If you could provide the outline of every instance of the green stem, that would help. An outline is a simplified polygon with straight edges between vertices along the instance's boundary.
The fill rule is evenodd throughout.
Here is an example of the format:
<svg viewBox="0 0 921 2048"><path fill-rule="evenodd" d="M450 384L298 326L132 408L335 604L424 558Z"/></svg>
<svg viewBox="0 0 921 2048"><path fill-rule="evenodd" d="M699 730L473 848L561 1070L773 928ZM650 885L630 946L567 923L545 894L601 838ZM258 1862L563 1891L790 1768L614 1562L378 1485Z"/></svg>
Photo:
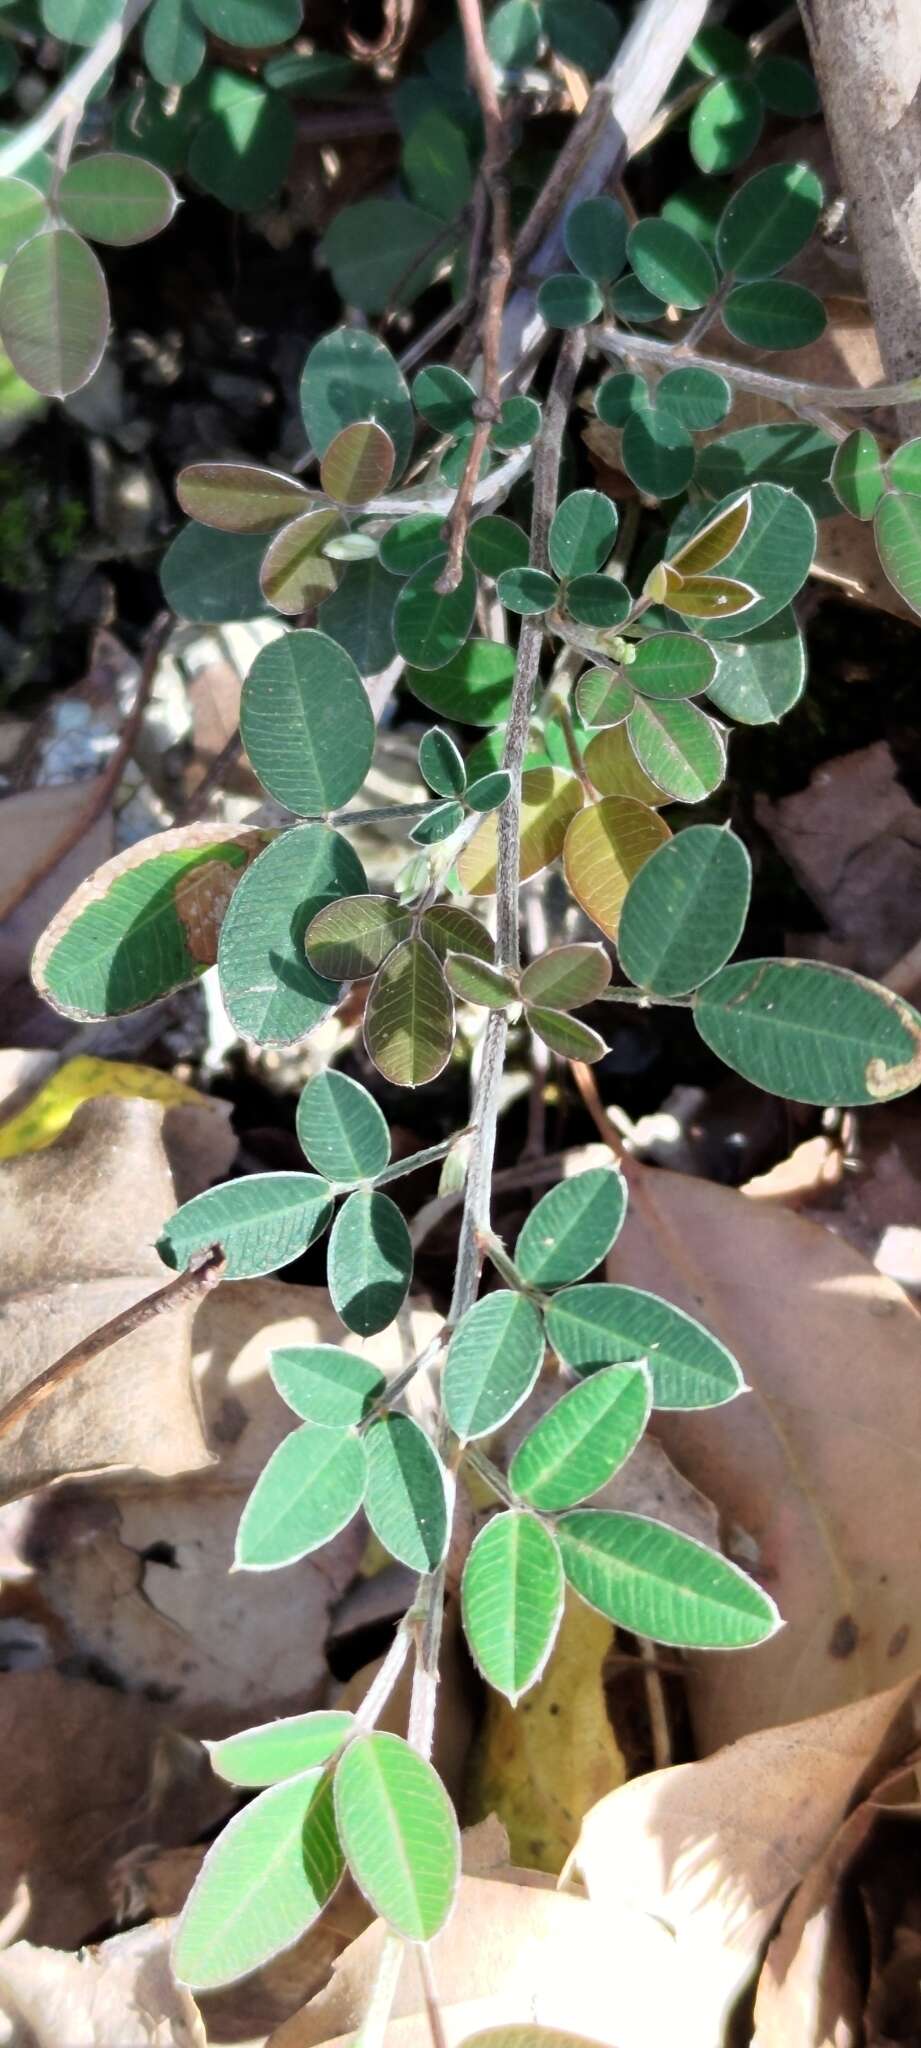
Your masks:
<svg viewBox="0 0 921 2048"><path fill-rule="evenodd" d="M458 1140L470 1134L474 1126L469 1125L462 1130L455 1132L448 1138L432 1146L411 1155L390 1165L374 1178L374 1186L378 1188L389 1182L443 1159Z"/></svg>
<svg viewBox="0 0 921 2048"><path fill-rule="evenodd" d="M515 1507L519 1505L504 1475L476 1445L468 1444L463 1451L463 1461L480 1476L502 1502L509 1507Z"/></svg>
<svg viewBox="0 0 921 2048"><path fill-rule="evenodd" d="M690 996L671 998L637 988L618 987L605 990L595 999L602 1002L623 1003L632 1004L642 1008L662 1006L684 1008L692 1008L692 1000Z"/></svg>

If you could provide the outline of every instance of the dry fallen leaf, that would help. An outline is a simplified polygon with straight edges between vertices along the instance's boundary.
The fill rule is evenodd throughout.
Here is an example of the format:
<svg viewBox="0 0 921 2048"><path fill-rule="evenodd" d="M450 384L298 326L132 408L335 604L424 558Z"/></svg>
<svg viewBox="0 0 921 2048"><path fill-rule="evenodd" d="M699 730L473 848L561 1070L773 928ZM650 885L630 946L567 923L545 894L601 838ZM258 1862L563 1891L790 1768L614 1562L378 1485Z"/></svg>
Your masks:
<svg viewBox="0 0 921 2048"><path fill-rule="evenodd" d="M206 2048L206 2032L190 1994L176 1984L169 1965L169 1931L155 1923L120 1935L77 1956L19 1941L0 1955L0 2017L9 2023L10 2031L1 2037L15 2048Z"/></svg>
<svg viewBox="0 0 921 2048"><path fill-rule="evenodd" d="M753 1971L764 1940L791 1892L809 1873L833 1837L860 1786L871 1786L913 1738L912 1701L919 1684L914 1678L885 1693L821 1717L751 1735L704 1760L648 1774L609 1795L586 1816L572 1862L606 1921L614 1923L627 1905L656 1918L672 1931L678 1958L699 1976L704 2008L696 2013L711 2044L720 2043L731 2006ZM771 2048L812 2048L813 2036L791 2025L786 2035L771 2036Z"/></svg>
<svg viewBox="0 0 921 2048"><path fill-rule="evenodd" d="M66 1624L73 1654L103 1660L121 1684L134 1689L167 1686L173 1724L207 1736L316 1702L329 1677L324 1649L330 1610L359 1566L365 1538L360 1518L317 1555L289 1570L266 1574L230 1572L235 1532L244 1501L273 1449L296 1422L268 1378L268 1355L282 1345L341 1341L345 1335L324 1291L270 1279L229 1285L206 1298L196 1314L192 1345L207 1434L220 1462L169 1485L152 1486L139 1477L52 1491L33 1502L21 1540L24 1553L40 1570L39 1586L47 1603ZM393 1329L367 1347L386 1371L402 1363ZM439 1324L433 1314L415 1311L413 1340L421 1350ZM350 1349L364 1349L357 1339L345 1337Z"/></svg>
<svg viewBox="0 0 921 2048"><path fill-rule="evenodd" d="M664 1294L721 1337L738 1358L750 1391L720 1409L656 1416L656 1432L681 1470L718 1506L733 1551L775 1597L786 1625L773 1639L739 1658L710 1654L688 1658L691 1707L698 1746L704 1754L743 1734L840 1707L890 1685L918 1659L921 1638L921 1583L914 1540L921 1437L920 1319L905 1294L839 1238L784 1209L699 1180L640 1168L633 1171L627 1223L609 1262L610 1278Z"/></svg>

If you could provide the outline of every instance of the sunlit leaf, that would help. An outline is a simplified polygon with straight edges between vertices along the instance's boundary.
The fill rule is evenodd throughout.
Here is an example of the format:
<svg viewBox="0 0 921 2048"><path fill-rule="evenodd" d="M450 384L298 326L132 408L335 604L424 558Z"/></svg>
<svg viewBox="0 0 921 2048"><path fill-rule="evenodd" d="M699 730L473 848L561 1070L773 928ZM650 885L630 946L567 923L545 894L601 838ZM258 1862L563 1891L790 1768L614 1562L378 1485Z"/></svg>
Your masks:
<svg viewBox="0 0 921 2048"><path fill-rule="evenodd" d="M462 796L466 787L466 773L462 757L456 745L449 735L438 728L431 728L423 736L419 749L419 767L428 785L436 794L446 798Z"/></svg>
<svg viewBox="0 0 921 2048"><path fill-rule="evenodd" d="M707 621L717 621L734 617L753 610L758 601L758 594L750 584L721 575L701 575L692 577L683 577L677 588L671 587L663 599L669 609L685 617Z"/></svg>
<svg viewBox="0 0 921 2048"><path fill-rule="evenodd" d="M613 1167L590 1169L559 1183L538 1202L519 1234L513 1257L520 1273L529 1284L543 1288L564 1286L583 1277L601 1262L617 1238L626 1214L627 1190L621 1173Z"/></svg>
<svg viewBox="0 0 921 2048"><path fill-rule="evenodd" d="M885 480L879 443L867 428L858 428L837 445L831 471L831 481L833 489L844 508L855 517L865 521L871 519L885 490Z"/></svg>
<svg viewBox="0 0 921 2048"><path fill-rule="evenodd" d="M354 850L344 837L322 825L306 825L281 834L243 877L245 893L235 892L221 928L218 956L221 995L230 1020L241 1036L261 1045L289 1045L303 1039L333 1008L340 998L339 978L320 975L305 954L305 935L312 918L328 900L363 888L365 876Z"/></svg>
<svg viewBox="0 0 921 2048"><path fill-rule="evenodd" d="M62 218L78 233L105 244L128 247L160 233L168 224L178 204L178 193L162 170L138 157L118 152L100 152L79 159L68 167L59 184L57 203Z"/></svg>
<svg viewBox="0 0 921 2048"><path fill-rule="evenodd" d="M0 285L0 338L13 366L28 384L45 396L60 397L85 386L101 361L108 332L109 310L105 280L97 258L85 242L68 228L53 228L26 241L11 258Z"/></svg>
<svg viewBox="0 0 921 2048"><path fill-rule="evenodd" d="M415 668L430 671L442 668L456 656L466 640L472 626L476 602L476 576L470 563L464 564L460 581L453 591L441 595L435 588L444 568L446 555L442 552L413 573L398 595L394 612L394 635L398 652Z"/></svg>
<svg viewBox="0 0 921 2048"><path fill-rule="evenodd" d="M634 798L614 795L581 811L568 826L563 853L564 873L571 892L588 917L611 939L617 936L622 907L630 883L659 844L669 837L668 828L655 811ZM621 728L615 728L603 738L615 736Z"/></svg>
<svg viewBox="0 0 921 2048"><path fill-rule="evenodd" d="M445 970L447 980L454 993L464 1000L491 1008L503 1008L519 999L515 981L506 973L477 957L460 953L453 953L448 955Z"/></svg>
<svg viewBox="0 0 921 2048"><path fill-rule="evenodd" d="M305 512L282 527L269 544L262 563L260 581L264 596L275 609L289 616L296 616L318 605L336 589L339 575L325 552L328 541L344 532L344 521L337 511L327 508Z"/></svg>
<svg viewBox="0 0 921 2048"><path fill-rule="evenodd" d="M371 763L375 733L373 713L356 666L346 652L323 633L301 629L260 649L246 679L241 693L240 729L249 758L264 787L281 803L299 814L324 812L345 803L361 785Z"/></svg>
<svg viewBox="0 0 921 2048"><path fill-rule="evenodd" d="M354 1432L307 1423L287 1435L268 1459L246 1503L237 1533L235 1556L236 1568L263 1571L289 1565L323 1546L344 1528L358 1510L364 1491L366 1465L364 1443Z"/></svg>
<svg viewBox="0 0 921 2048"><path fill-rule="evenodd" d="M592 1064L604 1057L609 1049L600 1034L580 1020L568 1014L544 1007L529 1005L526 1012L527 1023L536 1036L550 1049L563 1058Z"/></svg>
<svg viewBox="0 0 921 2048"><path fill-rule="evenodd" d="M637 701L627 720L627 735L641 767L659 787L681 803L698 803L720 785L726 771L726 744L720 727L697 706L685 700L671 702Z"/></svg>
<svg viewBox="0 0 921 2048"><path fill-rule="evenodd" d="M521 978L521 995L526 1002L564 1010L578 1008L595 1000L607 986L611 977L611 962L604 948L596 944L574 943L554 948L528 965Z"/></svg>
<svg viewBox="0 0 921 2048"><path fill-rule="evenodd" d="M603 568L614 544L618 528L617 508L611 499L594 490L581 490L570 494L560 502L551 524L548 547L552 570L561 578L579 577Z"/></svg>
<svg viewBox="0 0 921 2048"><path fill-rule="evenodd" d="M752 1646L775 1633L781 1622L772 1599L733 1564L695 1540L647 1517L584 1508L562 1516L556 1524L566 1578L580 1596L615 1624L659 1642L681 1646L727 1650Z"/></svg>
<svg viewBox="0 0 921 2048"><path fill-rule="evenodd" d="M391 1146L386 1118L369 1092L349 1076L330 1068L314 1076L304 1087L297 1105L296 1126L298 1139L309 1162L328 1180L345 1186L375 1178L389 1164Z"/></svg>
<svg viewBox="0 0 921 2048"><path fill-rule="evenodd" d="M337 503L349 506L359 506L387 491L395 466L395 448L385 429L372 420L354 423L342 429L328 445L321 462L320 479L323 491Z"/></svg>
<svg viewBox="0 0 921 2048"><path fill-rule="evenodd" d="M368 1470L364 1507L368 1520L379 1541L393 1557L415 1570L426 1573L436 1569L443 1559L448 1537L448 1477L428 1437L416 1421L402 1414L389 1414L373 1424L365 1436Z"/></svg>
<svg viewBox="0 0 921 2048"><path fill-rule="evenodd" d="M454 1035L453 1002L438 958L426 942L412 937L395 948L378 971L368 998L364 1023L365 1041L372 1061L384 1077L398 1086L417 1087L434 1079L442 1070L450 1056Z"/></svg>
<svg viewBox="0 0 921 2048"><path fill-rule="evenodd" d="M729 333L746 345L756 349L780 351L800 348L816 340L824 331L827 323L824 305L815 294L799 284L783 281L768 280L739 286L729 293L721 309L721 317Z"/></svg>
<svg viewBox="0 0 921 2048"><path fill-rule="evenodd" d="M541 1674L554 1643L563 1611L564 1581L558 1548L551 1530L534 1515L519 1510L496 1515L478 1534L466 1559L461 1588L464 1632L472 1655L485 1680L515 1704Z"/></svg>
<svg viewBox="0 0 921 2048"><path fill-rule="evenodd" d="M644 1363L609 1366L568 1391L534 1426L516 1450L507 1475L513 1492L529 1505L547 1512L572 1506L596 1493L628 1459L644 1432L651 1408L650 1379Z"/></svg>
<svg viewBox="0 0 921 2048"><path fill-rule="evenodd" d="M499 1288L475 1303L462 1317L450 1341L442 1379L442 1401L446 1418L458 1437L465 1442L492 1433L522 1405L535 1384L544 1355L544 1339L540 1314L523 1295Z"/></svg>
<svg viewBox="0 0 921 2048"><path fill-rule="evenodd" d="M745 534L751 518L752 498L749 490L718 509L714 515L697 528L692 538L678 547L665 566L680 571L682 576L693 576L708 573L723 563Z"/></svg>
<svg viewBox="0 0 921 2048"><path fill-rule="evenodd" d="M320 1177L299 1173L279 1172L255 1174L208 1190L180 1207L168 1222L156 1244L162 1261L177 1271L185 1271L193 1257L219 1244L226 1260L223 1278L229 1280L250 1279L275 1271L300 1255L326 1227L333 1210L329 1188Z"/></svg>
<svg viewBox="0 0 921 2048"><path fill-rule="evenodd" d="M141 1008L200 978L217 957L219 931L233 893L248 866L265 847L268 835L260 831L232 832L222 824L186 825L141 841L101 867L69 897L40 938L32 960L32 979L45 1000L64 1014L85 1022Z"/></svg>
<svg viewBox="0 0 921 2048"><path fill-rule="evenodd" d="M921 614L921 498L914 495L887 492L880 500L874 516L874 534L881 563L890 582L915 612ZM2 321L2 291L0 291L0 321Z"/></svg>
<svg viewBox="0 0 921 2048"><path fill-rule="evenodd" d="M241 463L199 463L183 468L176 482L176 495L183 510L192 518L210 527L238 534L269 533L310 505L310 495L302 484L280 473Z"/></svg>
<svg viewBox="0 0 921 2048"><path fill-rule="evenodd" d="M921 437L904 442L895 449L887 466L890 485L895 491L916 495L921 494Z"/></svg>
<svg viewBox="0 0 921 2048"><path fill-rule="evenodd" d="M295 1942L316 1921L337 1884L344 1865L334 1823L332 1788L322 1768L267 1789L228 1823L207 1855L180 1919L171 1958L178 1981L202 1992L241 1978Z"/></svg>
<svg viewBox="0 0 921 2048"><path fill-rule="evenodd" d="M629 232L627 252L633 268L643 285L659 298L682 309L696 309L704 305L716 290L717 278L712 259L696 238L674 223L660 219L643 219Z"/></svg>
<svg viewBox="0 0 921 2048"><path fill-rule="evenodd" d="M764 115L762 98L754 82L744 77L718 77L694 107L689 128L689 146L695 162L707 174L718 174L730 171L747 158L755 147L761 133Z"/></svg>
<svg viewBox="0 0 921 2048"><path fill-rule="evenodd" d="M435 904L421 914L421 934L440 961L444 962L451 952L462 952L485 961L494 960L495 947L493 939L480 922L471 912L451 903Z"/></svg>
<svg viewBox="0 0 921 2048"><path fill-rule="evenodd" d="M658 1297L629 1286L603 1283L572 1287L557 1295L546 1312L546 1336L558 1357L581 1374L594 1372L603 1364L628 1362L645 1356L651 1374L654 1406L666 1409L693 1409L721 1404L742 1391L742 1375L733 1357L711 1333L689 1316Z"/></svg>
<svg viewBox="0 0 921 2048"><path fill-rule="evenodd" d="M325 1762L340 1746L355 1724L349 1712L332 1710L312 1712L278 1719L206 1745L212 1769L230 1783L246 1787L265 1787L302 1774Z"/></svg>
<svg viewBox="0 0 921 2048"><path fill-rule="evenodd" d="M356 327L341 327L323 336L310 351L305 363L300 386L300 401L305 427L313 449L322 458L337 432L356 421L372 419L385 429L396 449L396 475L402 472L412 446L415 422L408 386L389 348L369 331Z"/></svg>
<svg viewBox="0 0 921 2048"><path fill-rule="evenodd" d="M717 675L706 693L718 709L742 723L756 725L778 721L798 700L803 690L806 672L806 649L792 609L788 607L743 639L719 642Z"/></svg>
<svg viewBox="0 0 921 2048"><path fill-rule="evenodd" d="M403 1216L390 1197L376 1190L359 1190L349 1196L341 1208L331 1232L327 1264L327 1279L333 1307L347 1327L363 1337L375 1334L392 1323L407 1294L412 1272L413 1254L408 1229Z"/></svg>
<svg viewBox="0 0 921 2048"><path fill-rule="evenodd" d="M911 1006L885 988L843 969L806 960L747 960L724 968L699 990L694 1000L695 1023L706 1044L734 1070L759 1086L786 1099L819 1104L857 1105L889 1100L908 1092L921 1081L921 1017Z"/></svg>
<svg viewBox="0 0 921 2048"><path fill-rule="evenodd" d="M274 1386L293 1412L306 1421L334 1428L349 1428L364 1420L385 1390L386 1378L369 1360L332 1345L319 1345L284 1348L270 1354L269 1369Z"/></svg>
<svg viewBox="0 0 921 2048"><path fill-rule="evenodd" d="M757 594L757 602L745 610L743 631L747 634L790 603L809 573L816 547L816 523L812 512L795 493L768 482L756 482L751 488L751 514L744 533L720 565L720 577L748 584ZM707 631L708 639L737 638L737 630L727 606L723 616L711 616ZM685 577L691 573L680 544L670 557ZM708 519L716 519L727 508L721 505Z"/></svg>
<svg viewBox="0 0 921 2048"><path fill-rule="evenodd" d="M629 669L629 682L641 695L654 699L673 700L693 697L707 689L717 672L717 657L704 639L689 633L662 632L651 635L637 646L634 660Z"/></svg>
<svg viewBox="0 0 921 2048"><path fill-rule="evenodd" d="M587 671L578 681L575 693L575 703L580 716L587 726L602 728L613 726L623 721L632 707L634 699L634 691L625 673L617 669L599 667Z"/></svg>
<svg viewBox="0 0 921 2048"><path fill-rule="evenodd" d="M6 264L20 247L42 229L49 218L48 202L44 194L32 183L21 177L3 177L0 181L0 263Z"/></svg>
<svg viewBox="0 0 921 2048"><path fill-rule="evenodd" d="M434 672L409 668L406 673L407 685L426 707L438 715L473 725L493 726L506 715L511 698L515 669L515 650L505 644L474 638L467 641L444 667Z"/></svg>
<svg viewBox="0 0 921 2048"><path fill-rule="evenodd" d="M556 768L525 770L522 779L520 822L520 871L522 879L527 879L556 858L562 850L568 824L583 802L583 792L576 776ZM497 833L496 817L491 815L486 817L459 856L457 867L462 886L472 895L494 894L496 883Z"/></svg>
<svg viewBox="0 0 921 2048"><path fill-rule="evenodd" d="M107 27L119 17L124 0L42 0L40 12L42 21L47 31L64 42L87 46L94 44Z"/></svg>
<svg viewBox="0 0 921 2048"><path fill-rule="evenodd" d="M330 903L314 914L307 928L306 951L311 965L319 974L336 981L364 978L375 973L382 962L412 930L412 916L395 899L374 895L356 895Z"/></svg>
<svg viewBox="0 0 921 2048"><path fill-rule="evenodd" d="M718 227L716 245L720 266L742 283L768 278L788 264L806 242L816 226L823 199L822 186L811 167L803 163L781 163L758 172L730 197Z"/></svg>
<svg viewBox="0 0 921 2048"><path fill-rule="evenodd" d="M618 723L594 735L585 748L584 756L585 766L594 785L601 795L607 797L629 797L654 809L667 802L666 793L651 780L639 763L622 724ZM636 700L632 697L631 710Z"/></svg>
<svg viewBox="0 0 921 2048"><path fill-rule="evenodd" d="M337 1769L334 1784L336 1822L351 1874L377 1914L410 1941L427 1941L439 1932L450 1914L460 1873L460 1837L453 1807L432 1765L395 1734L377 1732L360 1736L347 1749Z"/></svg>
<svg viewBox="0 0 921 2048"><path fill-rule="evenodd" d="M742 936L751 892L751 863L744 844L728 830L710 825L689 827L657 850L631 885L622 914L618 945L620 963L631 980L664 996L681 996L700 985L726 963Z"/></svg>

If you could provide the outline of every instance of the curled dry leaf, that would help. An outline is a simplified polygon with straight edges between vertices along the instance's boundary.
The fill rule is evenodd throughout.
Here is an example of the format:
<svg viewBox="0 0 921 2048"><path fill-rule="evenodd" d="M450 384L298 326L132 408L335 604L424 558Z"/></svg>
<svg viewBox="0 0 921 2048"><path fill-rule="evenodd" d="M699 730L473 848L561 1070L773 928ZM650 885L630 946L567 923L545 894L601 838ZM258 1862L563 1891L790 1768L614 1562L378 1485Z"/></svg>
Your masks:
<svg viewBox="0 0 921 2048"><path fill-rule="evenodd" d="M13 2025L12 2041L28 2040L29 2048L61 2048L65 2042L84 2043L90 2048L206 2048L205 2028L191 1995L177 1984L170 1967L168 1931L155 1924L133 1929L75 1955L18 1941L0 1956L0 2014Z"/></svg>
<svg viewBox="0 0 921 2048"><path fill-rule="evenodd" d="M737 1557L774 1597L786 1624L774 1638L743 1658L690 1657L692 1711L698 1744L704 1754L744 1734L847 1705L892 1684L917 1658L921 1627L918 1575L904 1533L914 1522L921 1429L921 1380L918 1373L919 1315L904 1293L839 1238L789 1211L696 1179L639 1169L632 1177L628 1220L609 1261L610 1278L656 1291L702 1320L738 1358L749 1391L719 1410L656 1418L656 1432L681 1470L718 1505Z"/></svg>

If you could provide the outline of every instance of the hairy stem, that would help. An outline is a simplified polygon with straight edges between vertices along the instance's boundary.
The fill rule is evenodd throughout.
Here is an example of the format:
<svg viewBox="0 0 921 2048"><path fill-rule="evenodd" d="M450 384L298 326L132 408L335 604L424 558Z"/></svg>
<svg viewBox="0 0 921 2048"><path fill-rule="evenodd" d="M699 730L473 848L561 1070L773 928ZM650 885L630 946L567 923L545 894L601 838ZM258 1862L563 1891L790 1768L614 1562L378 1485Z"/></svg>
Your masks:
<svg viewBox="0 0 921 2048"><path fill-rule="evenodd" d="M671 343L651 336L622 332L615 329L591 329L590 340L605 353L622 360L629 356L663 366L702 367L716 372L738 387L775 400L796 410L803 405L826 406L851 410L870 410L882 406L898 405L921 396L921 376L900 383L867 387L815 384L787 378L742 364L705 355L697 356L688 350L686 342Z"/></svg>

